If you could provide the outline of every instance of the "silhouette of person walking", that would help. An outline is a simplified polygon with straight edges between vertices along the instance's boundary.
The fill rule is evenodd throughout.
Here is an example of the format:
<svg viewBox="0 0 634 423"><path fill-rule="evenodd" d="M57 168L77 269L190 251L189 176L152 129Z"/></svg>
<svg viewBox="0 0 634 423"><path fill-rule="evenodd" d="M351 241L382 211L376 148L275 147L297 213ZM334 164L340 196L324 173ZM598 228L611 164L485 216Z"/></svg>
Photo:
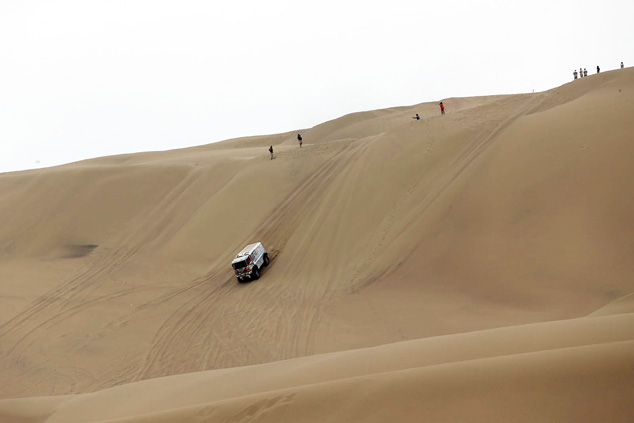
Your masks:
<svg viewBox="0 0 634 423"><path fill-rule="evenodd" d="M271 160L274 159L274 151L272 145L269 147L269 151L271 156Z"/></svg>
<svg viewBox="0 0 634 423"><path fill-rule="evenodd" d="M624 64L622 61L620 64L620 68L623 69L624 68Z"/></svg>
<svg viewBox="0 0 634 423"><path fill-rule="evenodd" d="M418 113L415 113L417 114L413 117L411 118L418 120L420 120L420 117Z"/></svg>
<svg viewBox="0 0 634 423"><path fill-rule="evenodd" d="M445 113L445 108L443 102L441 101L439 105L440 105L441 113L443 116Z"/></svg>
<svg viewBox="0 0 634 423"><path fill-rule="evenodd" d="M585 67L584 69L583 76L586 77L587 75L587 71Z"/></svg>
<svg viewBox="0 0 634 423"><path fill-rule="evenodd" d="M303 141L301 134L298 134L297 137L297 139L299 143L300 148L302 147Z"/></svg>
<svg viewBox="0 0 634 423"><path fill-rule="evenodd" d="M578 78L578 74L576 68L573 72L574 80L577 80Z"/></svg>
<svg viewBox="0 0 634 423"><path fill-rule="evenodd" d="M579 70L579 77L582 78L583 76L583 70L581 67Z"/></svg>
<svg viewBox="0 0 634 423"><path fill-rule="evenodd" d="M601 67L597 66L597 74L600 73L600 68Z"/></svg>

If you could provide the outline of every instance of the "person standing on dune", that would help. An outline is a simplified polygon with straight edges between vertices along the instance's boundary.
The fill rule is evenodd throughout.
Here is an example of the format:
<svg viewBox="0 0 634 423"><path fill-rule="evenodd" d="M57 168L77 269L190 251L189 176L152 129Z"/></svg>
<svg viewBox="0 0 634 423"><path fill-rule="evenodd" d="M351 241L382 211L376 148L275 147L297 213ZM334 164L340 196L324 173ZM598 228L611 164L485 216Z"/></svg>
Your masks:
<svg viewBox="0 0 634 423"><path fill-rule="evenodd" d="M584 72L583 76L586 77L587 77L587 71L585 67L584 70L583 74Z"/></svg>
<svg viewBox="0 0 634 423"><path fill-rule="evenodd" d="M597 74L600 73L600 68L601 67L597 66Z"/></svg>
<svg viewBox="0 0 634 423"><path fill-rule="evenodd" d="M577 80L578 78L578 74L576 68L573 72L574 80Z"/></svg>
<svg viewBox="0 0 634 423"><path fill-rule="evenodd" d="M297 137L297 139L299 143L300 148L302 147L303 141L301 134L298 134Z"/></svg>
<svg viewBox="0 0 634 423"><path fill-rule="evenodd" d="M274 159L274 151L272 145L271 145L269 149L269 151L271 156L271 160Z"/></svg>
<svg viewBox="0 0 634 423"><path fill-rule="evenodd" d="M441 101L439 105L440 105L441 113L443 116L445 113L445 108L443 102Z"/></svg>
<svg viewBox="0 0 634 423"><path fill-rule="evenodd" d="M624 64L625 63L621 62L620 67L622 70L624 68Z"/></svg>

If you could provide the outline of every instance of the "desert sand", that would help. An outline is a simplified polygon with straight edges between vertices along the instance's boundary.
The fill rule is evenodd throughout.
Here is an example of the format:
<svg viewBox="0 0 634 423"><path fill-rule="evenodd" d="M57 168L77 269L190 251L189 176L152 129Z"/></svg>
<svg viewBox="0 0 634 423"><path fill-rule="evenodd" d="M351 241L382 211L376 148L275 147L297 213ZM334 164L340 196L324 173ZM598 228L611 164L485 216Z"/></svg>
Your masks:
<svg viewBox="0 0 634 423"><path fill-rule="evenodd" d="M46 169L0 174L0 423L151 422L634 422L634 68L596 74L540 93L442 99L448 114L441 116L437 101L348 115L310 128L275 135L243 138L187 149L104 157ZM261 240L273 259L258 281L238 283L230 266L232 257L246 245ZM269 160L268 145L275 147L276 159ZM303 135L303 148L298 147L296 133Z"/></svg>

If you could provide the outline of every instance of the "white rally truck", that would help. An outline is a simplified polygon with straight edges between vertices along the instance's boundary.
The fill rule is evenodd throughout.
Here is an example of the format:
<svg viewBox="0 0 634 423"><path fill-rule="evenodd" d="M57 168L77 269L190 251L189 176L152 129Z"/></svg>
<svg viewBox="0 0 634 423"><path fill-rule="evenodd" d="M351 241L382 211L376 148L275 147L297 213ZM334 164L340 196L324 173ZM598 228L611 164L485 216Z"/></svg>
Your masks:
<svg viewBox="0 0 634 423"><path fill-rule="evenodd" d="M236 277L240 282L244 282L247 278L251 280L259 279L260 275L260 269L263 267L268 266L270 262L268 254L261 243L257 242L246 246L236 255L232 262L232 266Z"/></svg>

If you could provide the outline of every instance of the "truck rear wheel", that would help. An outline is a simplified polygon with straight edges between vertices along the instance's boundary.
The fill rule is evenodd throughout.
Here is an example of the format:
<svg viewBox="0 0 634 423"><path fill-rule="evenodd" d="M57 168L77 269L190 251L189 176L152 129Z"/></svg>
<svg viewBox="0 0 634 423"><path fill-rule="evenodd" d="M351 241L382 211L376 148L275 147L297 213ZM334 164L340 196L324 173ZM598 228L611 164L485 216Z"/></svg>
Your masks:
<svg viewBox="0 0 634 423"><path fill-rule="evenodd" d="M263 259L263 266L268 266L270 262L268 255L269 254L264 254Z"/></svg>
<svg viewBox="0 0 634 423"><path fill-rule="evenodd" d="M259 279L260 275L259 270L256 265L252 271L251 275L251 279L254 280L255 280Z"/></svg>

